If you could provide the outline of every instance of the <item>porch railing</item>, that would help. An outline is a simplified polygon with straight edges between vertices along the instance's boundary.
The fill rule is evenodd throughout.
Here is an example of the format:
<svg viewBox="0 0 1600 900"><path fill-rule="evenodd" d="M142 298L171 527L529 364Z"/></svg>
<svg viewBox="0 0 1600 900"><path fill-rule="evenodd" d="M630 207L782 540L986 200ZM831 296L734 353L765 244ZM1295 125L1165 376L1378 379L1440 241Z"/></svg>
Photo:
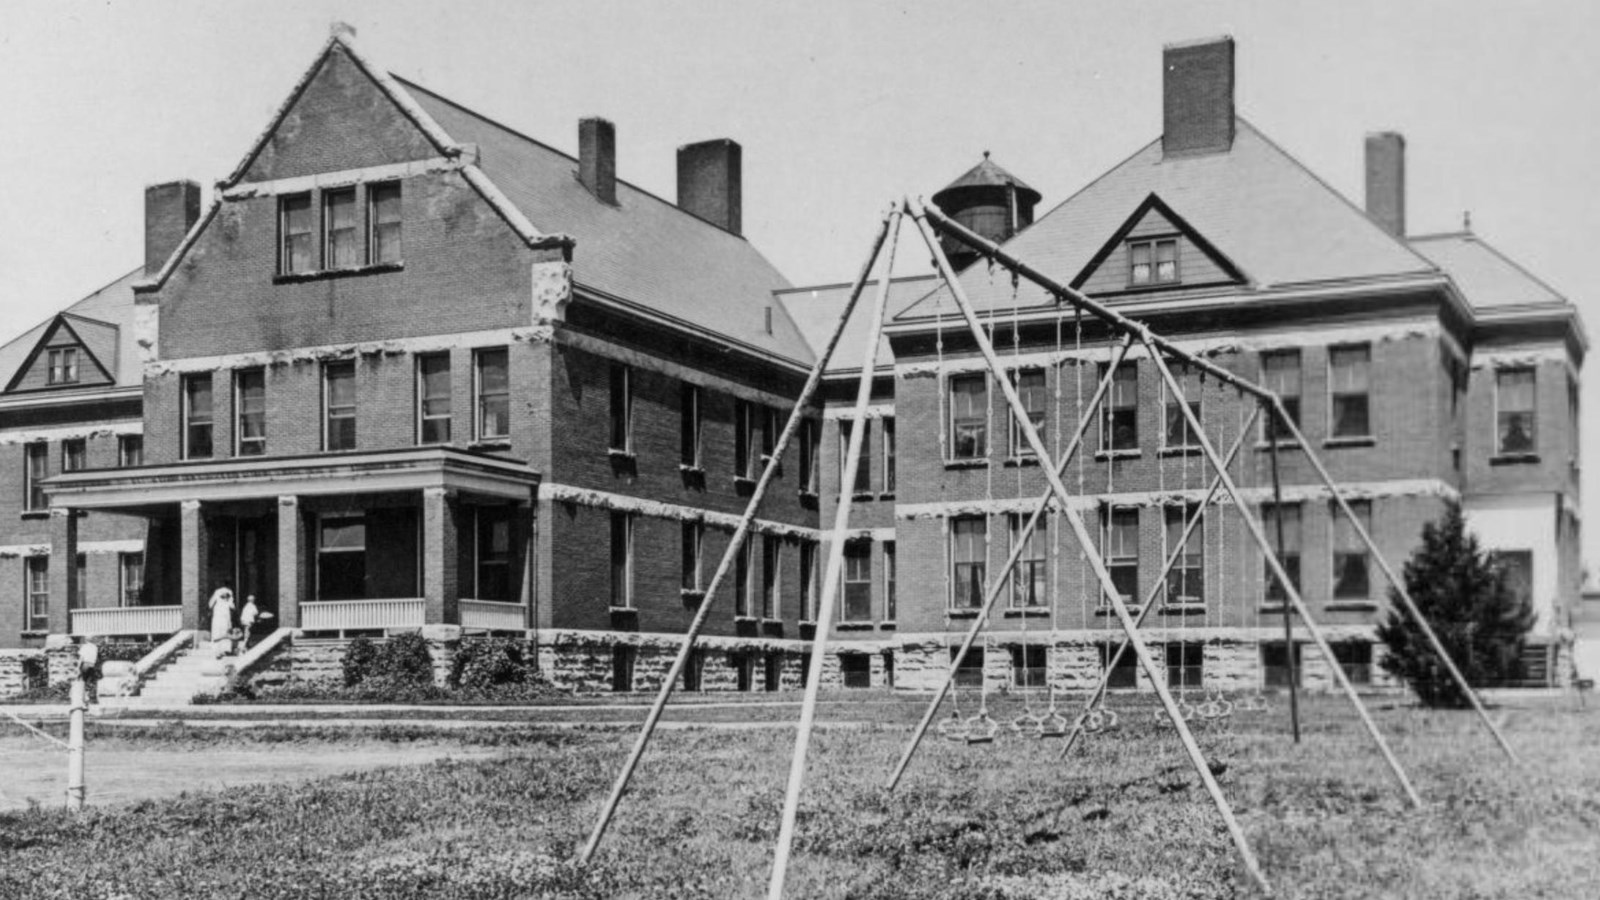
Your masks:
<svg viewBox="0 0 1600 900"><path fill-rule="evenodd" d="M81 636L106 636L171 634L182 628L181 606L137 606L130 607L76 609L70 611L70 634Z"/></svg>
<svg viewBox="0 0 1600 900"><path fill-rule="evenodd" d="M495 631L521 631L527 628L526 608L523 604L471 599L460 599L459 604L460 619L463 629L481 629Z"/></svg>
<svg viewBox="0 0 1600 900"><path fill-rule="evenodd" d="M304 602L300 606L301 628L308 631L359 630L423 626L425 617L425 600L420 598Z"/></svg>

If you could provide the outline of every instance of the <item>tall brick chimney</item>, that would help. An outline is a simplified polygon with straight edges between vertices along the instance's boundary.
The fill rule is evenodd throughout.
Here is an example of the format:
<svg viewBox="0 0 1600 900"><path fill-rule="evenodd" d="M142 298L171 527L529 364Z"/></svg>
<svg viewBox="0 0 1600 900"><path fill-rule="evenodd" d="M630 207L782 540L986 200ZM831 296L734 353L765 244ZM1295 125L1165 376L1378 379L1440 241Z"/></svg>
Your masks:
<svg viewBox="0 0 1600 900"><path fill-rule="evenodd" d="M194 181L183 180L148 186L145 191L145 274L147 278L159 272L193 225L197 222L200 214L200 185Z"/></svg>
<svg viewBox="0 0 1600 900"><path fill-rule="evenodd" d="M606 119L595 117L581 119L579 123L579 178L586 188L605 204L616 205L616 186L615 133L614 125Z"/></svg>
<svg viewBox="0 0 1600 900"><path fill-rule="evenodd" d="M1229 151L1233 140L1235 125L1234 85L1234 40L1227 36L1167 45L1163 49L1164 88L1163 103L1163 152L1167 155L1191 155Z"/></svg>
<svg viewBox="0 0 1600 900"><path fill-rule="evenodd" d="M678 149L677 190L679 208L735 234L742 234L742 147L732 139L716 139L683 146Z"/></svg>
<svg viewBox="0 0 1600 900"><path fill-rule="evenodd" d="M1405 198L1405 139L1398 132L1376 132L1367 134L1365 141L1365 171L1366 211L1371 218L1392 235L1403 238L1406 233Z"/></svg>

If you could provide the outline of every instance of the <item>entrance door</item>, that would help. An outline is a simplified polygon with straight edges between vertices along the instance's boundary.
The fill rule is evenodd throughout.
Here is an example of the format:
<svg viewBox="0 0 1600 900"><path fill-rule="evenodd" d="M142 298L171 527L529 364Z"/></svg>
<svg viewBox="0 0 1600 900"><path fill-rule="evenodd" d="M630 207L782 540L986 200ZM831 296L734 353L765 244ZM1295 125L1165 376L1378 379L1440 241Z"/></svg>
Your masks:
<svg viewBox="0 0 1600 900"><path fill-rule="evenodd" d="M275 522L271 517L249 518L236 518L235 563L235 583L238 608L242 610L247 598L253 595L260 610L277 616L279 611L276 590L277 570ZM276 627L275 618L264 625L257 625L257 633L264 633Z"/></svg>

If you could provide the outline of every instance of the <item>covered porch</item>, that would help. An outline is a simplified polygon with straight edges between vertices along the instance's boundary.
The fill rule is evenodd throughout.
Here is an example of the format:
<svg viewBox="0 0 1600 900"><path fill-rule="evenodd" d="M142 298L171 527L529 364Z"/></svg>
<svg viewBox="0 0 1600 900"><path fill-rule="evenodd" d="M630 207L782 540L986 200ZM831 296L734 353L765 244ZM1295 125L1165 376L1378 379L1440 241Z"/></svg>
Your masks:
<svg viewBox="0 0 1600 900"><path fill-rule="evenodd" d="M520 631L531 626L538 475L521 462L445 447L428 447L379 452L284 458L242 458L66 473L44 483L51 510L50 632L105 636L161 634L208 627L207 599L219 586L232 586L240 608L251 595L275 626L329 634L373 633L431 625L455 625L473 631ZM84 610L78 582L67 565L78 555L78 511L140 516L149 521L142 604Z"/></svg>

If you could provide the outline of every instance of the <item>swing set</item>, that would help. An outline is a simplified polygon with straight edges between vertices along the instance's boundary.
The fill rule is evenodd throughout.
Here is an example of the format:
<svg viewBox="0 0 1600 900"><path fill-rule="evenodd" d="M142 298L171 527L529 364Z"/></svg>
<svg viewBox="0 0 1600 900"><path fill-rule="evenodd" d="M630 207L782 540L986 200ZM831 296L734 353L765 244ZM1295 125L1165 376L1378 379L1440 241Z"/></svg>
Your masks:
<svg viewBox="0 0 1600 900"><path fill-rule="evenodd" d="M901 225L909 217L932 255L945 289L1011 412L1011 454L1031 453L1048 484L1027 518L1015 517L1011 549L996 578L973 573L970 585L955 585L982 601L884 788L893 792L930 729L941 739L971 745L991 744L1005 731L1022 737L1061 739L1063 759L1082 736L1118 728L1120 716L1105 704L1109 683L1124 655L1131 652L1160 702L1157 718L1174 730L1220 816L1250 876L1265 892L1271 889L1191 730L1190 722L1220 722L1239 712L1267 712L1269 705L1259 683L1252 695L1229 699L1220 689L1202 690L1199 702L1191 704L1185 664L1194 644L1181 642L1178 696L1167 686L1166 667L1151 652L1142 627L1168 591L1197 531L1202 553L1207 531L1217 533L1220 553L1226 555L1226 509L1232 508L1282 595L1292 720L1298 741L1298 714L1294 688L1291 614L1296 614L1412 807L1421 807L1421 799L1369 714L1281 561L1284 531L1278 461L1281 440L1296 446L1379 567L1503 753L1515 763L1518 759L1276 394L1178 346L1135 321L1048 277L925 203L908 198L889 207L842 311L793 408L652 706L579 858L580 865L591 861L689 659L719 590L748 534L788 443L792 440L885 246L884 268L872 304L855 400L840 483L853 485L861 454L866 421ZM1089 428L1101 420L1119 368L1137 350L1159 373L1169 407L1164 439L1177 437L1184 496L1189 488L1189 456L1198 456L1212 477L1202 497L1163 529L1164 565L1136 611L1124 598L1082 516L1086 495L1082 447ZM1104 604L1120 625L1121 639L1112 650L1108 630L1102 674L1076 717L1063 712L1053 683L1046 710L1033 712L1026 619L1033 605L1033 564L1025 582L1012 575L1047 516L1068 526ZM1015 291L1023 278L1053 297L1058 363L1063 320L1072 315L1079 418L1065 449L1061 449L1059 417L1051 456L1020 394L1020 317ZM828 642L838 597L853 494L841 489L834 517L802 704L769 886L769 900L782 898ZM988 707L987 679L981 671L979 709L970 717L963 714L953 687L1007 587L1014 605L1021 591L1023 712L1005 724L994 718ZM937 238L942 234L973 250L1012 279L1012 366L1006 366L994 347L994 315L986 331ZM1263 414L1271 452L1276 543L1270 541L1230 471ZM1169 358L1201 392L1210 379L1240 399L1239 427L1226 454L1218 453ZM1115 340L1105 354L1105 367L1086 406L1082 401L1084 356L1082 334L1083 315L1093 316ZM935 345L942 379L945 365L942 312ZM1204 528L1208 508L1215 504L1223 527ZM1077 457L1077 494L1062 480ZM940 449L945 450L944 390L940 387ZM948 695L953 714L932 724ZM1117 464L1108 464L1107 494L1111 494ZM986 410L984 442L995 433ZM945 518L945 548L950 553L950 518ZM993 474L984 486L993 510ZM1059 574L1059 541L1050 542ZM991 646L986 638L982 651L987 669ZM1165 495L1165 459L1158 466ZM1058 409L1062 394L1059 377L1055 392Z"/></svg>

